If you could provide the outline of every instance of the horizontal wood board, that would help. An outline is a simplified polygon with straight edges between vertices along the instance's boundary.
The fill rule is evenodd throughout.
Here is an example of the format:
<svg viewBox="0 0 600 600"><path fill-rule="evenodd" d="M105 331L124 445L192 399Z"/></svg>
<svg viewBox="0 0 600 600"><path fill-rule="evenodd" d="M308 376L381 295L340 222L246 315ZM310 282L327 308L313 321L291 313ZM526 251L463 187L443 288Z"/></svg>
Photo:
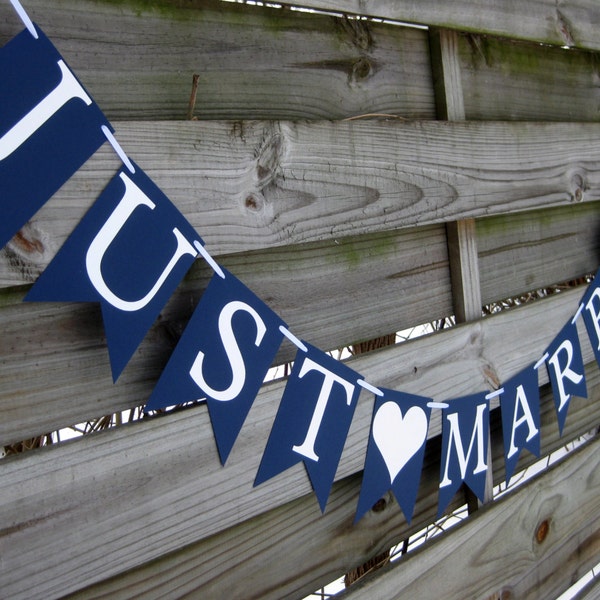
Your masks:
<svg viewBox="0 0 600 600"><path fill-rule="evenodd" d="M470 217L480 217L598 200L600 196L600 125L578 123L440 122L426 121L410 122L368 120L345 122L129 122L118 127L117 134L124 148L164 191L205 240L213 256L322 240L336 243L341 237L438 223ZM9 286L34 281L119 167L111 148L102 149L34 216L32 226L1 251L0 281Z"/></svg>
<svg viewBox="0 0 600 600"><path fill-rule="evenodd" d="M594 0L564 0L558 5L552 0L525 0L517 3L507 0L492 3L479 0L462 0L441 3L435 0L427 0L416 3L410 0L303 0L301 5L315 9L349 14L364 15L423 25L483 33L556 45L594 49L600 48L597 37L597 27L600 22L600 8Z"/></svg>
<svg viewBox="0 0 600 600"><path fill-rule="evenodd" d="M387 568L382 569L346 591L342 598L390 600L414 596L431 598L442 596L447 599L506 597L529 599L557 597L597 562L600 545L600 505L597 500L600 489L599 447L600 440L596 439L567 460L561 462L514 493L478 513L449 535L440 537L426 548ZM549 525L548 533L543 537L540 528L545 521ZM469 547L469 552L457 551Z"/></svg>
<svg viewBox="0 0 600 600"><path fill-rule="evenodd" d="M205 0L191 2L151 1L112 2L104 0L65 0L49 3L42 0L28 0L25 4L29 14L54 43L109 119L187 119L194 73L199 75L194 116L200 119L337 119L370 113L392 113L408 118L434 118L434 108L427 37L424 31L330 17ZM0 6L0 44L4 44L22 29L22 24L8 2Z"/></svg>
<svg viewBox="0 0 600 600"><path fill-rule="evenodd" d="M69 600L116 599L142 595L146 598L161 598L168 594L175 598L186 598L196 594L205 597L221 594L231 598L300 598L420 530L436 519L440 444L436 439L430 441L424 464L416 507L411 525L407 524L392 495L386 494L383 501L356 524L352 524L362 479L360 473L341 480L334 484L325 514L315 517L315 498L310 494L213 536L74 594ZM586 432L591 421L600 422L600 372L595 364L585 366L590 399L573 398L563 436L559 437L550 385L543 386L541 396L541 455L545 456L570 440ZM504 457L498 419L492 419L492 437L494 474L497 481L503 481ZM517 467L517 473L537 459L524 451ZM460 492L449 507L454 510L460 503ZM222 557L226 547L227 561ZM299 572L297 567L300 563L304 568ZM276 571L269 567L277 563Z"/></svg>
<svg viewBox="0 0 600 600"><path fill-rule="evenodd" d="M457 51L460 64L466 119L482 120L595 121L599 119L600 91L597 84L600 65L600 57L597 52L575 50L472 34L457 35Z"/></svg>
<svg viewBox="0 0 600 600"><path fill-rule="evenodd" d="M600 263L600 212L597 204L592 203L500 216L477 220L476 231L482 298L484 304L504 299L573 279L588 273L595 273Z"/></svg>
<svg viewBox="0 0 600 600"><path fill-rule="evenodd" d="M310 484L300 464L253 490L252 482L282 391L281 383L266 386L257 398L225 468L220 466L206 410L203 406L83 438L75 441L3 460L1 473L3 493L0 515L3 542L13 549L3 560L1 577L8 592L26 595L43 585L48 598L80 587L82 580L90 583L132 568L310 493ZM531 360L536 360L556 332L543 325L550 321L562 324L572 313L579 294L577 290L472 324L355 359L351 365L374 383L443 400L492 387ZM367 396L359 403L336 478L348 477L362 468L373 401ZM57 534L63 542L60 562L47 555L48 564L42 564L40 557L29 561L37 551L35 541ZM429 435L439 435L440 421L436 412ZM586 362L591 361L591 349L583 345ZM519 339L517 346L507 349L507 341ZM540 371L540 381L548 380Z"/></svg>

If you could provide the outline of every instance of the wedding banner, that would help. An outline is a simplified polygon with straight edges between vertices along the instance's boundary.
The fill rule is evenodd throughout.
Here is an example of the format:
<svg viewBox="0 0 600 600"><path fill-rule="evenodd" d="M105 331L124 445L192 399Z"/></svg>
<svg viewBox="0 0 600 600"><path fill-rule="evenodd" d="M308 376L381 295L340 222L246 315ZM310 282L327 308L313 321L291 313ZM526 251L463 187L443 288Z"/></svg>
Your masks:
<svg viewBox="0 0 600 600"><path fill-rule="evenodd" d="M238 279L226 270L222 268L223 277L217 274L213 276L168 363L154 389L144 410L154 410L199 399L206 399L221 461L224 465L283 339L281 328L286 324Z"/></svg>
<svg viewBox="0 0 600 600"><path fill-rule="evenodd" d="M449 407L442 410L442 442L438 510L438 518L442 515L446 507L460 486L464 482L483 503L486 483L489 428L489 403L484 392L449 401Z"/></svg>
<svg viewBox="0 0 600 600"><path fill-rule="evenodd" d="M0 92L0 241L3 245L108 138L124 163L26 296L27 301L93 301L101 304L112 374L115 382L197 256L202 255L215 272L145 406L146 412L198 400L206 401L221 462L225 464L285 335L299 347L254 482L255 487L302 461L324 512L362 387L376 395L355 523L389 490L393 492L408 522L413 517L432 408L442 410L442 439L438 507L440 517L463 482L483 501L489 467L488 456L490 398L500 396L507 481L512 477L522 450L540 454L540 405L538 368L546 362L561 436L572 396L587 397L584 366L576 322L581 313L599 365L600 355L600 270L586 291L575 317L563 325L538 363L526 367L493 392L481 392L440 403L401 391L374 388L349 366L317 348L295 338L281 318L237 278L214 262L192 225L139 167L128 159L110 132L105 118L47 38L32 24L0 50L3 86Z"/></svg>
<svg viewBox="0 0 600 600"><path fill-rule="evenodd" d="M505 477L508 484L514 472L522 450L526 449L536 456L540 456L540 397L537 367L533 363L503 384L500 396L502 425L506 473Z"/></svg>
<svg viewBox="0 0 600 600"><path fill-rule="evenodd" d="M254 485L258 485L286 470L303 460L322 512L324 511L355 409L360 391L357 381L361 376L344 364L315 347L303 341L307 350L298 350L259 468Z"/></svg>
<svg viewBox="0 0 600 600"><path fill-rule="evenodd" d="M0 89L0 204L1 208L0 231L0 248L4 247L12 237L106 140L102 125L109 127L108 121L53 45L37 26L37 39L26 29L0 49L0 71L2 78Z"/></svg>
<svg viewBox="0 0 600 600"><path fill-rule="evenodd" d="M365 462L363 478L355 519L355 523L359 521L387 491L391 489L406 518L407 522L411 521L420 481L431 412L430 403L431 399L392 390L381 388L382 396L376 396Z"/></svg>
<svg viewBox="0 0 600 600"><path fill-rule="evenodd" d="M113 377L115 382L150 327L197 256L202 241L193 228L173 204L138 166L134 165L134 174L124 168L117 173L84 217L26 296L25 301L57 301L100 302L102 310Z"/></svg>

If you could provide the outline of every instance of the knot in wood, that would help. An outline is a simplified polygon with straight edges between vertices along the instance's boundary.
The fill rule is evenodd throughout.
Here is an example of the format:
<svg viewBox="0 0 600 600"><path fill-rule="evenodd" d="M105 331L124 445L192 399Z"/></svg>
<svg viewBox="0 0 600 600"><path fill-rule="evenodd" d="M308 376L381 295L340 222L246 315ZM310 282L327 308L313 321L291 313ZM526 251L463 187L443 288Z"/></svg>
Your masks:
<svg viewBox="0 0 600 600"><path fill-rule="evenodd" d="M365 57L361 57L353 64L351 74L351 80L358 80L367 78L370 74L372 70L371 64L369 60Z"/></svg>
<svg viewBox="0 0 600 600"><path fill-rule="evenodd" d="M549 532L550 527L550 523L548 519L544 519L538 526L535 533L535 538L538 544L541 544L546 538Z"/></svg>
<svg viewBox="0 0 600 600"><path fill-rule="evenodd" d="M586 178L584 173L577 169L570 172L569 175L569 190L572 202L579 202L583 201L584 197L584 193L587 186Z"/></svg>
<svg viewBox="0 0 600 600"><path fill-rule="evenodd" d="M263 209L264 205L264 199L261 195L253 193L249 193L246 197L244 203L245 208L249 211L254 213L259 212Z"/></svg>
<svg viewBox="0 0 600 600"><path fill-rule="evenodd" d="M387 504L387 500L385 498L381 498L373 505L371 510L376 513L382 512L386 508Z"/></svg>

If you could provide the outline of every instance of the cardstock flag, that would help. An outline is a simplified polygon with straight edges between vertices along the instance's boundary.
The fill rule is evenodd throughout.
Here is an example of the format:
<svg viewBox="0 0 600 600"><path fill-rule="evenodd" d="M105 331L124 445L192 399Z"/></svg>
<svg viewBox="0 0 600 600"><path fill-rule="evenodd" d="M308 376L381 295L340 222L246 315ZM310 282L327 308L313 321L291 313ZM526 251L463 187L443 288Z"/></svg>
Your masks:
<svg viewBox="0 0 600 600"><path fill-rule="evenodd" d="M532 364L502 385L503 390L500 396L506 472L506 481L508 482L514 473L521 450L526 449L539 457L540 453L540 401L538 377L538 370Z"/></svg>
<svg viewBox="0 0 600 600"><path fill-rule="evenodd" d="M221 460L224 464L284 337L279 328L286 324L240 281L223 268L224 278L216 274L212 278L156 386L144 410L154 410L177 404L206 398L211 421Z"/></svg>
<svg viewBox="0 0 600 600"><path fill-rule="evenodd" d="M194 244L201 244L201 240L194 229L164 194L136 165L134 175L123 169L114 177L26 296L26 301L93 301L101 304L113 377L115 381L198 254Z"/></svg>
<svg viewBox="0 0 600 600"><path fill-rule="evenodd" d="M485 392L452 400L447 408L442 410L442 445L438 511L439 518L458 489L463 482L473 491L480 500L484 500L486 478L489 429L489 406Z"/></svg>
<svg viewBox="0 0 600 600"><path fill-rule="evenodd" d="M574 395L587 399L587 392L583 360L576 324L572 322L568 322L546 350L548 356L546 363L552 387L560 435L562 434L571 398Z"/></svg>
<svg viewBox="0 0 600 600"><path fill-rule="evenodd" d="M590 342L593 348L597 363L600 365L600 269L596 274L592 282L589 286L582 300L584 321Z"/></svg>
<svg viewBox="0 0 600 600"><path fill-rule="evenodd" d="M303 460L323 513L324 511L361 389L356 383L360 376L350 368L315 347L305 343L307 351L298 350L261 462L255 481L255 486L275 476Z"/></svg>
<svg viewBox="0 0 600 600"><path fill-rule="evenodd" d="M376 397L366 458L362 485L355 519L356 523L388 490L392 489L395 497L403 511L407 521L411 522L421 475L431 410L428 405L431 399L382 388L384 395Z"/></svg>
<svg viewBox="0 0 600 600"><path fill-rule="evenodd" d="M25 30L0 49L0 71L2 78L0 91L0 248L5 246L10 239L107 139L101 129L102 125L111 126L55 48L38 27L38 40Z"/></svg>

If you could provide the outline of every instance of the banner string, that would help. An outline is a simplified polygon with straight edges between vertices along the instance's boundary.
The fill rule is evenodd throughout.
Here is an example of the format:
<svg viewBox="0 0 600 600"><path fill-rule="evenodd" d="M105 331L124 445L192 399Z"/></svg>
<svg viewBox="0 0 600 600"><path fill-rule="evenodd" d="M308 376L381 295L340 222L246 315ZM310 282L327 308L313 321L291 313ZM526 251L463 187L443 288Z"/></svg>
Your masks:
<svg viewBox="0 0 600 600"><path fill-rule="evenodd" d="M223 279L225 279L225 274L221 268L218 264L209 253L207 249L198 241L194 241L194 245L200 254L211 267L217 275L218 275Z"/></svg>
<svg viewBox="0 0 600 600"><path fill-rule="evenodd" d="M548 358L549 357L549 353L547 351L537 362L534 366L534 369L539 369L545 362Z"/></svg>
<svg viewBox="0 0 600 600"><path fill-rule="evenodd" d="M490 400L494 398L503 394L504 392L504 388L502 387L498 389L487 394L485 397L486 400Z"/></svg>
<svg viewBox="0 0 600 600"><path fill-rule="evenodd" d="M299 339L288 329L285 326L281 325L279 327L280 332L289 340L299 349L304 352L307 352L308 350L307 346Z"/></svg>
<svg viewBox="0 0 600 600"><path fill-rule="evenodd" d="M133 165L114 136L110 130L105 124L101 126L102 131L113 148L123 163L130 172L131 174L135 174L135 169Z"/></svg>
<svg viewBox="0 0 600 600"><path fill-rule="evenodd" d="M36 39L40 38L32 21L23 7L19 1L20 0L10 0L10 2L25 26L32 36Z"/></svg>
<svg viewBox="0 0 600 600"><path fill-rule="evenodd" d="M571 322L571 324L575 324L575 323L581 314L584 308L584 304L582 303L580 303L580 304L577 311L574 316Z"/></svg>
<svg viewBox="0 0 600 600"><path fill-rule="evenodd" d="M447 403L443 402L433 402L433 401L427 403L427 407L434 409L439 409L441 410L449 408L451 406Z"/></svg>

